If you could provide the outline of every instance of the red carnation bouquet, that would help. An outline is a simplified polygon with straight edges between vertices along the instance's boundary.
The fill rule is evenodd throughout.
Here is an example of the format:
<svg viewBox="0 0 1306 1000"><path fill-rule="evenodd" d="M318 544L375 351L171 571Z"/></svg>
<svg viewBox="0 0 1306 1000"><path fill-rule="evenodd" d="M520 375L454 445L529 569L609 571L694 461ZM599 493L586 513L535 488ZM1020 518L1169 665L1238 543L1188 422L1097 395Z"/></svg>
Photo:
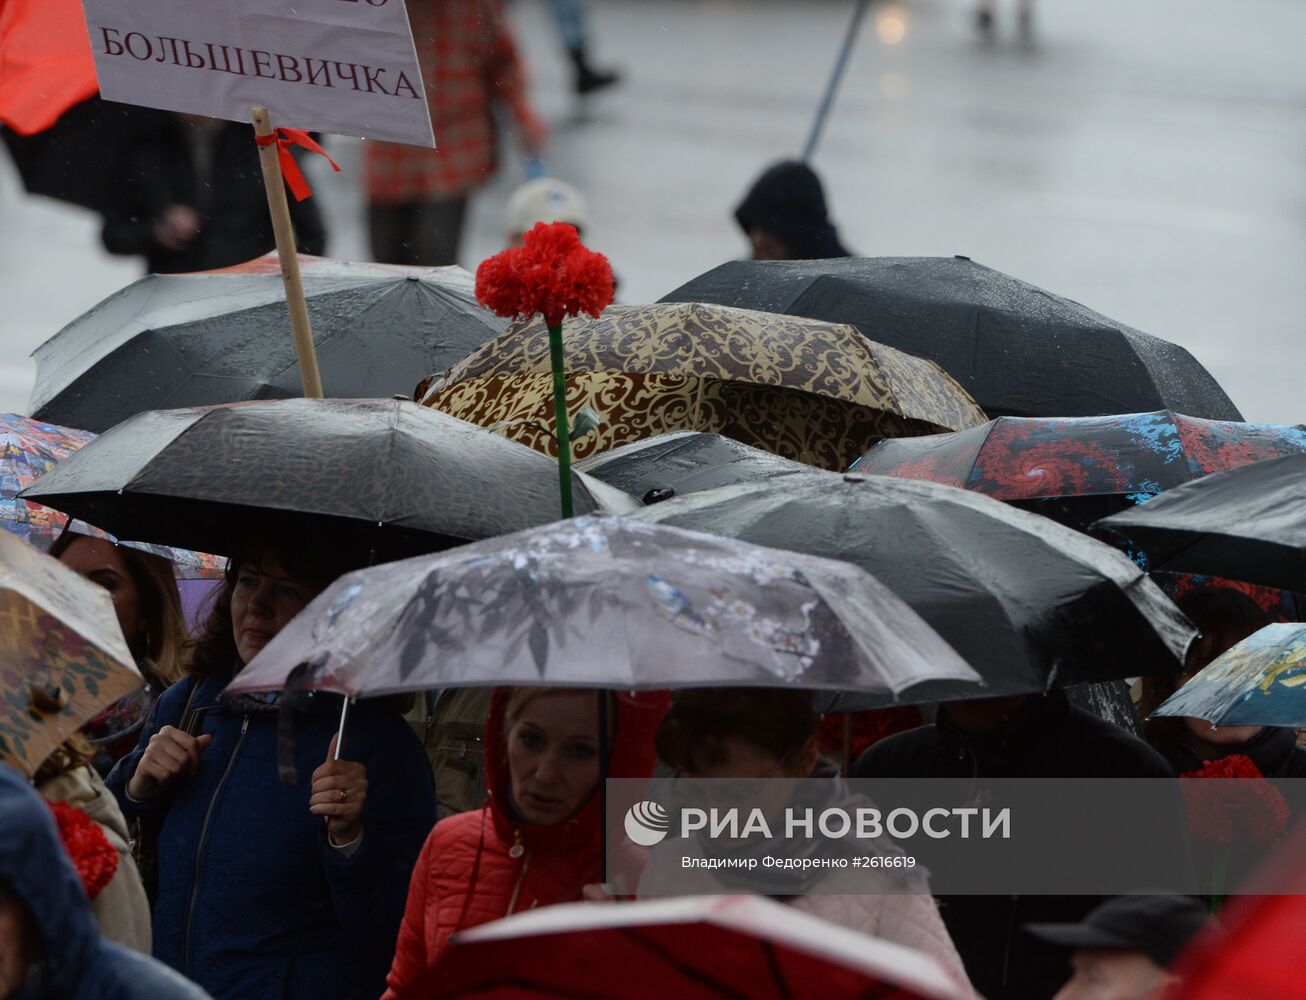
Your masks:
<svg viewBox="0 0 1306 1000"><path fill-rule="evenodd" d="M1284 833L1290 818L1290 809L1282 793L1267 780L1254 762L1246 755L1230 755L1219 759L1205 761L1200 768L1180 775L1180 787L1185 801L1194 848L1214 850L1212 881L1212 911L1219 911L1230 856L1235 847L1265 847Z"/></svg>
<svg viewBox="0 0 1306 1000"><path fill-rule="evenodd" d="M112 880L119 865L119 854L97 823L80 810L64 802L51 802L47 800L55 819L61 840L80 877L88 898L93 900Z"/></svg>
<svg viewBox="0 0 1306 1000"><path fill-rule="evenodd" d="M1231 755L1223 758L1205 761L1201 768L1181 775L1181 785L1189 817L1190 828L1198 845L1210 847L1228 847L1238 843L1263 847L1285 832L1289 817L1289 807L1282 794L1270 783L1252 760L1244 755ZM1203 784L1196 779L1255 779L1211 786Z"/></svg>
<svg viewBox="0 0 1306 1000"><path fill-rule="evenodd" d="M476 294L479 301L498 316L526 319L541 312L548 327L555 403L555 420L563 517L573 516L570 462L570 424L566 408L566 391L561 332L565 317L586 313L597 318L614 298L614 278L607 258L584 247L574 226L560 222L551 224L539 223L523 236L523 246L511 248L481 262L476 274Z"/></svg>

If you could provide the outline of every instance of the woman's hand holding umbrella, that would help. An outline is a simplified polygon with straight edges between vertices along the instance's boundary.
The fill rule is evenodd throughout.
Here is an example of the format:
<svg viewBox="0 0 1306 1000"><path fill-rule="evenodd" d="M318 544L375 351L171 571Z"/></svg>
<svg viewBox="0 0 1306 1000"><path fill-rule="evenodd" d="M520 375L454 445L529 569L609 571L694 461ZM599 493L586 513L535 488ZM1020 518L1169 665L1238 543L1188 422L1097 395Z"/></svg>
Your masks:
<svg viewBox="0 0 1306 1000"><path fill-rule="evenodd" d="M329 747L326 762L313 773L311 786L310 811L326 819L328 833L334 846L352 844L362 833L361 815L366 798L368 786L365 764L335 758L338 735L333 737Z"/></svg>
<svg viewBox="0 0 1306 1000"><path fill-rule="evenodd" d="M184 774L194 775L200 767L200 755L212 740L212 734L205 734L195 737L173 726L165 726L152 737L127 787L128 796L138 801L151 799Z"/></svg>

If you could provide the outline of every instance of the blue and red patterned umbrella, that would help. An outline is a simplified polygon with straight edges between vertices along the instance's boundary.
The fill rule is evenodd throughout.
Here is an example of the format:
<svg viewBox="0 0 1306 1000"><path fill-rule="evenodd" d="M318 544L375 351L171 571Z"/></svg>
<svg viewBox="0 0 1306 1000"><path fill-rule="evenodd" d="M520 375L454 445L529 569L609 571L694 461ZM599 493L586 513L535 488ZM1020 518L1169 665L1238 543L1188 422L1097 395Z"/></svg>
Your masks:
<svg viewBox="0 0 1306 1000"><path fill-rule="evenodd" d="M1093 522L1143 502L1168 489L1200 477L1277 456L1306 452L1306 427L1201 419L1164 410L1146 413L1076 418L998 418L980 427L958 432L882 441L851 466L857 472L926 480L973 490L1047 516L1082 532ZM1157 581L1173 599L1190 590L1213 586L1232 587L1250 595L1275 621L1297 618L1297 608L1290 592L1212 577L1168 572L1156 574Z"/></svg>
<svg viewBox="0 0 1306 1000"><path fill-rule="evenodd" d="M47 550L58 536L67 520L64 515L48 507L17 499L16 494L30 485L64 459L96 436L92 433L33 420L11 413L0 413L0 527Z"/></svg>
<svg viewBox="0 0 1306 1000"><path fill-rule="evenodd" d="M43 551L48 551L64 530L68 520L65 514L45 506L18 498L17 494L97 436L93 433L48 423L10 413L0 413L0 528L25 540ZM179 581L222 579L226 560L213 555L165 546L142 543L124 543L173 561ZM71 530L75 532L113 540L111 536L82 522L76 522Z"/></svg>
<svg viewBox="0 0 1306 1000"><path fill-rule="evenodd" d="M1165 411L1097 417L1059 418L1000 417L982 426L959 432L881 441L851 467L857 472L927 480L972 490L1040 512L1080 531L1097 519L1130 507L1170 488L1202 476L1273 457L1306 452L1306 429L1291 426L1201 419Z"/></svg>

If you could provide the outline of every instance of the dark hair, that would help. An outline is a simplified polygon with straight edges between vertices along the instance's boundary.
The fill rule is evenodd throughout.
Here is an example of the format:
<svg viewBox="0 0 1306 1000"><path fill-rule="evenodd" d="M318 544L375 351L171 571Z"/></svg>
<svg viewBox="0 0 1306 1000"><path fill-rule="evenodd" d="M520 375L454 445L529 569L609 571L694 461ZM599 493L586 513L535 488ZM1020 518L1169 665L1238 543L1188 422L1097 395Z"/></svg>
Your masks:
<svg viewBox="0 0 1306 1000"><path fill-rule="evenodd" d="M163 557L125 545L116 544L115 548L129 574L139 596L141 617L145 625L142 637L125 636L138 665L148 660L148 669L167 685L179 680L183 674L182 659L188 635L172 562ZM96 541L96 537L65 531L50 548L49 555L57 559L79 540L85 537Z"/></svg>
<svg viewBox="0 0 1306 1000"><path fill-rule="evenodd" d="M1255 600L1241 591L1225 586L1206 586L1189 591L1176 597L1174 602L1198 629L1198 635L1189 651L1189 663L1200 645L1206 647L1205 640L1214 640L1215 656L1269 624L1273 619ZM1177 690L1179 677L1191 668L1187 663L1182 673L1145 676L1142 680L1142 694L1138 707L1140 716L1144 719L1144 733L1150 743L1164 742L1179 732L1177 725L1181 720L1169 716L1148 721L1148 715Z"/></svg>
<svg viewBox="0 0 1306 1000"><path fill-rule="evenodd" d="M273 556L288 575L322 590L343 574L368 564L368 558L358 548L339 545L333 540L310 538L302 532L275 535L271 533L248 538L229 557L223 584L205 603L208 610L198 637L189 643L186 670L192 676L203 677L215 672L230 670L239 660L233 630L231 600L241 568L269 555Z"/></svg>
<svg viewBox="0 0 1306 1000"><path fill-rule="evenodd" d="M1174 602L1198 629L1200 639L1218 637L1222 649L1226 649L1269 624L1272 618L1255 600L1241 591L1229 587L1211 586L1193 590L1179 596Z"/></svg>
<svg viewBox="0 0 1306 1000"><path fill-rule="evenodd" d="M726 759L726 741L734 737L745 741L783 761L801 750L814 734L820 719L809 692L787 689L757 688L702 688L680 691L675 696L656 734L656 747L659 758L674 770L700 771L704 765L719 764Z"/></svg>

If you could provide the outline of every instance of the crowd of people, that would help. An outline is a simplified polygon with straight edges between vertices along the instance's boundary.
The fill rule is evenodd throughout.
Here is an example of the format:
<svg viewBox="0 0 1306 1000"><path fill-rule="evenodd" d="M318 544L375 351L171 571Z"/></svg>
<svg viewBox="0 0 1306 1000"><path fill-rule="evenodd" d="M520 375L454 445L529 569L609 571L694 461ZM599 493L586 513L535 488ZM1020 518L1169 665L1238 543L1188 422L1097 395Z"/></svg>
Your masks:
<svg viewBox="0 0 1306 1000"><path fill-rule="evenodd" d="M364 146L363 179L371 260L394 265L441 266L459 263L470 199L502 169L504 124L528 178L507 201L504 214L509 244L540 219L587 225L590 217L582 193L563 179L548 176L543 161L549 130L532 101L526 75L502 0L449 0L439 3L412 3L408 6L438 150L370 140ZM246 124L128 105L106 104L96 97L69 115L70 134L37 138L48 144L68 143L67 158L82 137L70 131L89 127L102 163L99 194L90 200L103 216L102 243L111 254L142 257L148 273L182 273L236 266L275 248L258 155ZM812 259L848 256L829 217L821 182L807 163L784 160L769 166L745 193L734 216L757 259ZM587 10L584 0L550 0L549 6L575 70L575 93L586 96L619 83L618 72L593 66ZM315 198L288 201L298 251L320 256L328 250L327 224Z"/></svg>
<svg viewBox="0 0 1306 1000"><path fill-rule="evenodd" d="M5 778L0 860L0 997L217 997L421 997L432 967L458 932L510 914L572 900L614 905L656 883L659 894L714 892L730 886L730 873L683 867L678 854L644 857L639 885L606 884L599 776L641 778L659 771L693 779L812 779L829 805L850 797L838 762L820 753L820 716L809 693L780 689L703 689L636 695L553 688L469 689L457 713L442 715L438 707L456 692L362 700L351 715L345 745L339 745L337 697L312 693L296 702L289 739L277 695L217 697L233 676L330 582L365 559L270 527L230 557L229 568L193 638L186 638L174 581L159 557L70 532L59 541L56 558L107 589L148 686L149 718L119 711L131 748L100 719L54 753L35 776L36 794L79 809L102 830L120 858L112 879L88 903L54 848L51 822L21 781ZM917 883L872 892L840 871L798 869L765 889L790 907L933 956L968 992L991 998L1146 997L1171 977L1166 966L1209 919L1205 904L1185 897L932 896L926 875L887 868L881 878ZM1229 754L1253 754L1269 777L1306 775L1306 754L1291 729L1218 729L1194 718L1148 729L1146 741L1052 694L940 703L931 722L879 738L855 760L852 777L1167 777ZM1237 591L1212 586L1185 594L1183 606L1201 630L1181 676L1149 679L1147 687L1168 689L1263 623L1264 611ZM74 986L82 975L97 979L101 993ZM147 953L185 979L144 963ZM33 857L48 873L33 880Z"/></svg>
<svg viewBox="0 0 1306 1000"><path fill-rule="evenodd" d="M146 686L101 713L39 766L30 783L0 765L0 1000L179 998L330 1000L422 998L457 933L517 913L574 901L613 906L650 895L711 893L734 887L730 868L684 867L680 853L641 853L634 883L607 882L603 779L808 780L821 806L853 801L846 778L1174 778L1230 756L1247 756L1266 778L1306 777L1306 751L1287 727L1218 727L1198 718L1151 719L1136 734L1073 703L1063 690L862 714L847 729L874 734L859 756L831 746L829 722L808 693L788 689L706 688L638 695L551 687L471 688L359 700L343 729L337 696L220 696L227 685L312 599L343 574L368 564L368 553L271 523L251 526L197 622L186 622L171 564L160 556L69 530L49 554L110 593L119 624ZM766 886L766 894L800 912L931 956L963 994L999 1000L1144 1000L1175 980L1174 959L1214 922L1209 901L1175 894L1119 897L933 895L926 872L884 867L879 893L841 871L797 866ZM505 111L525 156L542 156L548 130L531 105L515 44L500 0L408 4L440 151L369 141L365 159L368 229L375 261L428 266L456 263L470 196L498 169L499 115ZM143 256L151 272L184 272L235 265L271 250L273 241L255 146L246 126L136 108L115 174L123 180L105 213L103 243L110 252ZM754 260L847 258L817 174L802 161L770 164L747 188L733 215ZM1271 620L1245 592L1210 584L1186 592L1175 601L1199 631L1180 674L1143 678L1135 693L1141 719L1199 670ZM505 240L513 244L538 221L590 225L582 192L547 175L521 185L506 206ZM617 84L618 74L591 63L591 41L581 0L554 0L551 7L581 95ZM68 806L95 825L116 857L109 878L90 880L46 804ZM301 251L322 253L326 230L312 200L290 203ZM993 4L979 5L981 28L992 30Z"/></svg>

